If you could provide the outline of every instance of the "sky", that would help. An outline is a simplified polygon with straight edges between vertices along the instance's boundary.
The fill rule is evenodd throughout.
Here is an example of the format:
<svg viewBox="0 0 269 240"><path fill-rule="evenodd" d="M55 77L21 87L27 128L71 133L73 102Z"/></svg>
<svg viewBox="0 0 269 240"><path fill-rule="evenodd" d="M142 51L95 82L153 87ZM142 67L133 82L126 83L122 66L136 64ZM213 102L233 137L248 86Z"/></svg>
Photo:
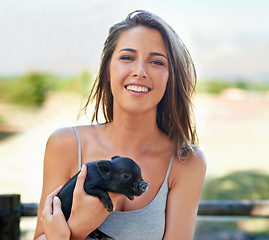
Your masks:
<svg viewBox="0 0 269 240"><path fill-rule="evenodd" d="M269 17L268 13L269 5L269 0L179 0L97 0L0 0L0 75L4 76L22 74L31 71L47 72L68 75L78 74L85 70L93 72L97 71L104 42L107 36L109 27L125 18L128 13L137 9L143 9L153 12L161 17L176 31L187 47L194 61L196 67L198 78L224 78L269 79Z"/></svg>

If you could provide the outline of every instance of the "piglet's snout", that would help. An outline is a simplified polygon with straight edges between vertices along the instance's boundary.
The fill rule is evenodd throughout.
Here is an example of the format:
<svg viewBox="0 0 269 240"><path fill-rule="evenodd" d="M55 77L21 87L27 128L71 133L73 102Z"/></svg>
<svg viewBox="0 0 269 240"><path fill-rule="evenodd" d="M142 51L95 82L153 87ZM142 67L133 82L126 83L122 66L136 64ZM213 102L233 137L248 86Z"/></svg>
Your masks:
<svg viewBox="0 0 269 240"><path fill-rule="evenodd" d="M149 184L144 181L141 182L139 187L142 192L146 192L148 190L148 186Z"/></svg>

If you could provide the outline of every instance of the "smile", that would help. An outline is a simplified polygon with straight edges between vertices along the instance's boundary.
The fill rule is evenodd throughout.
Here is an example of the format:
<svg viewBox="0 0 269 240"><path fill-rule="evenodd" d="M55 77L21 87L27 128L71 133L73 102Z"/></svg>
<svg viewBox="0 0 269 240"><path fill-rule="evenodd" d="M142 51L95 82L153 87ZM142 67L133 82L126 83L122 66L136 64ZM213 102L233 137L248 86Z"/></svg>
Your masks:
<svg viewBox="0 0 269 240"><path fill-rule="evenodd" d="M150 89L146 87L134 85L129 85L125 87L127 88L126 89L131 91L138 92L149 92Z"/></svg>

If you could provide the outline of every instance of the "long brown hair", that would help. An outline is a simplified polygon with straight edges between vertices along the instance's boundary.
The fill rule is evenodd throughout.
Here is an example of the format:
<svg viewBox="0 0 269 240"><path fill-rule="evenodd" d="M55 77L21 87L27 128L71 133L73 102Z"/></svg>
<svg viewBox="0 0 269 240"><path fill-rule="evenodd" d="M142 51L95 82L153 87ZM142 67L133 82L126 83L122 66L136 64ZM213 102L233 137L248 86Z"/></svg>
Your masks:
<svg viewBox="0 0 269 240"><path fill-rule="evenodd" d="M109 79L109 67L111 58L121 33L131 28L138 26L144 26L155 29L160 32L164 40L168 56L169 68L169 77L165 93L162 99L157 106L157 115L156 119L159 129L169 136L177 144L177 154L181 160L186 158L190 152L195 152L193 147L198 141L196 131L195 122L193 114L193 107L192 98L196 83L196 74L194 64L188 51L183 43L171 27L159 17L147 11L140 10L130 13L123 21L116 24L110 28L108 37L105 42L102 54L100 68L94 84L86 103L83 109L86 114L89 103L95 101L95 107L92 119L92 123L95 119L98 123L98 114L101 107L106 123L113 121L113 97L111 91Z"/></svg>

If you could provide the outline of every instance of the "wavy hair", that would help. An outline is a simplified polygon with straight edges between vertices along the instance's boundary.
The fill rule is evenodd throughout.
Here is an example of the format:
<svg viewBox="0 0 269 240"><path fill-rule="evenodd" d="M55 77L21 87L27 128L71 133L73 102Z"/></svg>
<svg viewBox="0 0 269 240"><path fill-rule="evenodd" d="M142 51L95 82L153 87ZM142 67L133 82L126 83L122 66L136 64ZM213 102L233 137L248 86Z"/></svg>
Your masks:
<svg viewBox="0 0 269 240"><path fill-rule="evenodd" d="M183 163L190 153L195 153L194 146L198 144L195 121L193 113L193 108L192 97L194 93L196 82L196 73L194 65L188 50L175 32L166 22L156 15L147 11L142 10L138 10L129 14L126 19L116 24L110 28L108 37L105 41L101 59L100 68L92 89L85 105L83 109L86 114L88 105L95 100L95 109L92 117L92 121L98 121L98 115L100 108L107 123L113 121L113 98L110 86L109 77L109 67L112 55L115 49L121 33L129 29L139 26L149 27L159 31L163 38L168 56L169 70L169 76L166 89L163 97L157 107L157 114L156 119L159 129L170 137L176 143L178 156Z"/></svg>

